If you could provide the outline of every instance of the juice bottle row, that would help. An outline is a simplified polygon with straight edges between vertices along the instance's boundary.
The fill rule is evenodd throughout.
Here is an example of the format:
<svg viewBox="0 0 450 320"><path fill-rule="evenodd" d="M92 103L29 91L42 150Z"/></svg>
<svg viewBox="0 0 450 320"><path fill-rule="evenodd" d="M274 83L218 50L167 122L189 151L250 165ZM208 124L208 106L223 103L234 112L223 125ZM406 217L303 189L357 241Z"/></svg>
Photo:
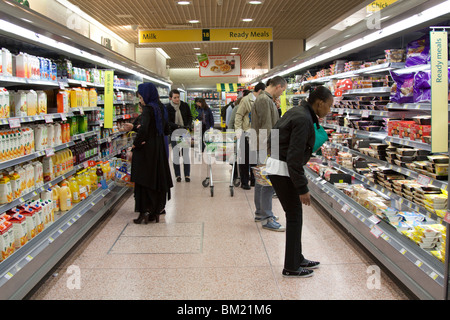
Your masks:
<svg viewBox="0 0 450 320"><path fill-rule="evenodd" d="M38 115L47 114L47 96L46 92L42 91L27 90L9 91L5 88L0 88L0 118L19 117L33 116Z"/></svg>
<svg viewBox="0 0 450 320"><path fill-rule="evenodd" d="M112 179L115 174L115 169L114 160L109 161L97 162L94 166L81 170L76 174L56 185L42 192L33 199L26 202L1 214L0 215L0 247L1 253L0 262L4 261L18 249L34 238L54 222L56 216L64 214L73 208L73 206L84 200L97 189L102 187L102 182L106 182Z"/></svg>
<svg viewBox="0 0 450 320"><path fill-rule="evenodd" d="M60 113L65 113L70 112L70 108L80 108L97 107L98 97L96 89L92 88L91 89L79 88L73 88L65 90L61 90L57 93L56 104L56 109L51 107L51 110Z"/></svg>
<svg viewBox="0 0 450 320"><path fill-rule="evenodd" d="M50 59L31 55L21 52L17 55L13 54L6 48L2 48L0 51L0 60L1 62L0 75L7 76L12 76L36 80L40 80L57 81L57 64Z"/></svg>
<svg viewBox="0 0 450 320"><path fill-rule="evenodd" d="M70 142L73 136L82 133L86 133L88 129L87 120L87 116L70 117L68 121L43 124L33 124L28 127L24 127L13 129L6 129L0 130L0 162L12 160L24 156L29 155L37 151L43 151Z"/></svg>
<svg viewBox="0 0 450 320"><path fill-rule="evenodd" d="M0 214L0 244L1 256L0 261L3 261L13 254L18 249L25 245L29 241L36 237L40 233L54 222L54 203L52 199L35 199L24 203L16 208L11 209L4 213Z"/></svg>
<svg viewBox="0 0 450 320"><path fill-rule="evenodd" d="M24 164L9 168L0 173L0 205L9 203L43 186L44 182L44 165L39 161L34 161Z"/></svg>
<svg viewBox="0 0 450 320"><path fill-rule="evenodd" d="M0 162L8 161L14 159L24 156L29 155L35 152L35 135L34 130L30 127L21 127L23 128L11 129L6 129L0 130Z"/></svg>

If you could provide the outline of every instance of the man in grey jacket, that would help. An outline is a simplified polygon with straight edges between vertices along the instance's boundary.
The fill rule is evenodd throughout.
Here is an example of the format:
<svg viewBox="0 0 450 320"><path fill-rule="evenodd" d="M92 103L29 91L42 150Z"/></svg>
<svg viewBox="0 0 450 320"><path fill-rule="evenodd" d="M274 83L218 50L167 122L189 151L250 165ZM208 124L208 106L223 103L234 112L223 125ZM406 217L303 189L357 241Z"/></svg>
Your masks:
<svg viewBox="0 0 450 320"><path fill-rule="evenodd" d="M267 140L272 129L279 119L279 114L274 101L287 89L287 81L283 78L278 76L269 80L266 89L256 99L251 110L251 126L257 136L250 139L250 146L251 150L257 151L257 156L258 164L264 164L267 156ZM277 222L278 218L272 213L272 197L274 193L274 189L270 186L264 186L256 183L254 198L256 210L255 215L255 222L262 221L264 229L275 231L285 231L285 227Z"/></svg>
<svg viewBox="0 0 450 320"><path fill-rule="evenodd" d="M251 189L250 185L254 186L254 177L250 167L257 164L254 161L255 156L250 157L249 138L249 131L251 128L251 110L254 103L259 94L260 94L265 90L266 86L262 83L258 83L255 87L254 90L242 99L236 108L238 109L235 116L234 126L237 138L239 139L239 152L238 156L239 160L239 171L241 178L241 187L245 190L249 190Z"/></svg>

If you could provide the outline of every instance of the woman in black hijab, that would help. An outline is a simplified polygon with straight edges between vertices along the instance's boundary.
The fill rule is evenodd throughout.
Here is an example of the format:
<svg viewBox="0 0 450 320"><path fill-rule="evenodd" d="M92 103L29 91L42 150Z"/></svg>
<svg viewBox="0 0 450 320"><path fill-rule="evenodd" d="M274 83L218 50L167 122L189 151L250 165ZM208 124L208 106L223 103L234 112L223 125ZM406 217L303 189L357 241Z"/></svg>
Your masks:
<svg viewBox="0 0 450 320"><path fill-rule="evenodd" d="M140 125L137 129L137 134L133 144L132 168L131 169L131 181L135 183L135 212L139 212L139 217L133 221L137 224L146 223L151 220L155 220L159 223L159 215L164 210L167 200L170 200L170 190L173 186L168 159L165 138L169 133L169 129L164 116L164 105L160 102L158 92L156 86L151 83L144 83L138 86L138 94L142 110Z"/></svg>

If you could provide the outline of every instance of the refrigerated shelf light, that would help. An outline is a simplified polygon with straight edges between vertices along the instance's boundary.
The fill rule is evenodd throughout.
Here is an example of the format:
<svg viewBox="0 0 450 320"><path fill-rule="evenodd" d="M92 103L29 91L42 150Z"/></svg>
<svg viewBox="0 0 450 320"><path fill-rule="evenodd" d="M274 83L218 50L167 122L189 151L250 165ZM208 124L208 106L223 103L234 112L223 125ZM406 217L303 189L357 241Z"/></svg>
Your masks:
<svg viewBox="0 0 450 320"><path fill-rule="evenodd" d="M167 86L171 85L168 83L141 73L135 71L116 63L100 57L66 44L47 37L43 35L35 33L35 32L17 25L11 23L5 20L0 20L0 30L22 37L32 40L55 49L64 51L70 54L75 55L88 59L93 62L96 62L105 66L108 66L114 69L120 70L127 73L132 74L147 80L161 84Z"/></svg>

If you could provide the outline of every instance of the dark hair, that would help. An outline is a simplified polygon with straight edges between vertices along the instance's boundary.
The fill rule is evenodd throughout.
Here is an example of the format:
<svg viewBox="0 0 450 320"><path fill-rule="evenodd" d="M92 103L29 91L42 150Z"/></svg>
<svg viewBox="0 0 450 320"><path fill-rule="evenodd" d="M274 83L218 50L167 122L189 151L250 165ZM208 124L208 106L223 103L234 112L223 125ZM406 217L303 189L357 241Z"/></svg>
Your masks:
<svg viewBox="0 0 450 320"><path fill-rule="evenodd" d="M204 98L196 98L195 101L195 103L199 102L201 103L201 107L200 108L204 110L209 108L209 107L206 102Z"/></svg>
<svg viewBox="0 0 450 320"><path fill-rule="evenodd" d="M246 89L244 90L243 91L243 95L234 102L235 106L239 105L242 99L246 96L251 93L251 91Z"/></svg>
<svg viewBox="0 0 450 320"><path fill-rule="evenodd" d="M254 92L259 92L261 90L265 90L266 86L264 83L261 82L257 84L254 89Z"/></svg>
<svg viewBox="0 0 450 320"><path fill-rule="evenodd" d="M281 76L277 76L273 78L272 78L267 82L267 86L271 86L275 87L279 85L283 86L283 87L287 85L287 81L282 77Z"/></svg>
<svg viewBox="0 0 450 320"><path fill-rule="evenodd" d="M306 93L307 92L312 90L312 86L309 84L305 84L302 89L302 91Z"/></svg>
<svg viewBox="0 0 450 320"><path fill-rule="evenodd" d="M311 89L309 94L308 103L312 106L317 100L326 101L334 97L331 91L327 88L323 86L319 86L314 89Z"/></svg>
<svg viewBox="0 0 450 320"><path fill-rule="evenodd" d="M180 91L176 89L174 89L170 91L169 96L171 99L175 93L176 94L180 95Z"/></svg>
<svg viewBox="0 0 450 320"><path fill-rule="evenodd" d="M244 90L243 91L243 96L241 97L244 97L251 93L251 91L246 89Z"/></svg>

